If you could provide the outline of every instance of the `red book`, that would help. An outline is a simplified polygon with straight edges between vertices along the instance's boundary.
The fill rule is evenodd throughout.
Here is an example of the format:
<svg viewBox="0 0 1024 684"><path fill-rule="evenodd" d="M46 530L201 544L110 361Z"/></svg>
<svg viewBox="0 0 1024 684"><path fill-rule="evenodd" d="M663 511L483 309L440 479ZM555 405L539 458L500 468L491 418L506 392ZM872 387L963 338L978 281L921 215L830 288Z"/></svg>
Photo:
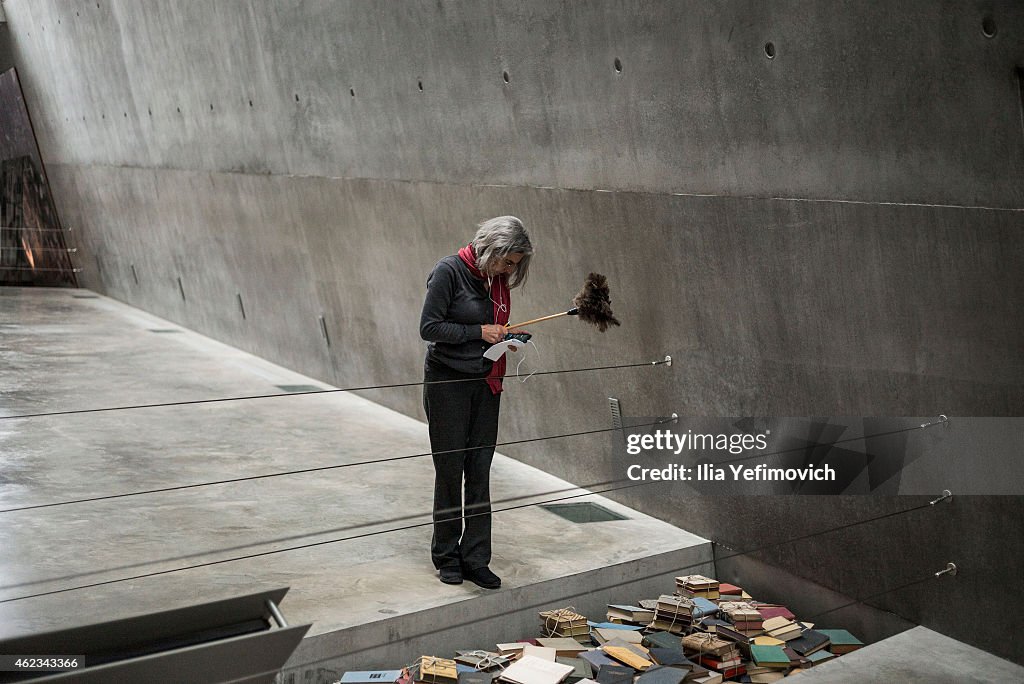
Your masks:
<svg viewBox="0 0 1024 684"><path fill-rule="evenodd" d="M742 589L738 586L727 583L720 583L719 590L720 595L742 595Z"/></svg>
<svg viewBox="0 0 1024 684"><path fill-rule="evenodd" d="M720 660L711 656L703 656L698 658L699 662L706 667L712 668L717 671L721 671L724 669L732 669L741 666L742 662L741 658L739 656L725 660Z"/></svg>
<svg viewBox="0 0 1024 684"><path fill-rule="evenodd" d="M765 620L775 617L781 616L791 620L795 620L795 615L784 606L776 606L772 607L758 607L757 610Z"/></svg>

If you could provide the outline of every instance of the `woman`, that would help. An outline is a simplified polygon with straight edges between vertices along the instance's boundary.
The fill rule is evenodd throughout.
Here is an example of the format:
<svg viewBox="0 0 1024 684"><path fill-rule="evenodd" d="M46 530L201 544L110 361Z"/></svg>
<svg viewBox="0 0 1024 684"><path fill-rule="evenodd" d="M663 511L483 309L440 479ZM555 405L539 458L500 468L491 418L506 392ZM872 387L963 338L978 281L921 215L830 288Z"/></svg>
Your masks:
<svg viewBox="0 0 1024 684"><path fill-rule="evenodd" d="M533 248L523 223L514 216L502 216L482 222L472 242L456 254L441 259L429 275L420 326L421 337L429 343L425 363L424 407L427 415L435 472L432 559L443 583L458 584L465 578L484 588L499 588L501 581L488 567L491 559L491 529L489 471L496 441L505 357L493 363L482 356L489 346L504 339L510 311L510 290L526 282ZM466 495L463 509L463 480Z"/></svg>

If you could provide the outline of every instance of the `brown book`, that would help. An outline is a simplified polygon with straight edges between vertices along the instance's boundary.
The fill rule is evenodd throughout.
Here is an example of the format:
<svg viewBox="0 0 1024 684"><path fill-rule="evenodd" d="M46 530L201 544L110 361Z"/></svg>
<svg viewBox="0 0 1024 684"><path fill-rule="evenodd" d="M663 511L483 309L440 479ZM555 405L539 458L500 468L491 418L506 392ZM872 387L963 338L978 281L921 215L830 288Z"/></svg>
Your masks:
<svg viewBox="0 0 1024 684"><path fill-rule="evenodd" d="M716 635L699 632L687 635L683 639L683 645L685 649L696 652L700 655L709 655L720 656L736 650L734 643L721 638Z"/></svg>

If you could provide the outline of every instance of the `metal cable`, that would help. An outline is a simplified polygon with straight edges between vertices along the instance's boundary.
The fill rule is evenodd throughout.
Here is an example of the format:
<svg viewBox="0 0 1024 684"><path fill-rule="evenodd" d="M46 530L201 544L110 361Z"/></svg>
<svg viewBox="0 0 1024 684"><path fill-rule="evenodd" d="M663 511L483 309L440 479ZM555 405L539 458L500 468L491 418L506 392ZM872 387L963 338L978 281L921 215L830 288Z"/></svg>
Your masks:
<svg viewBox="0 0 1024 684"><path fill-rule="evenodd" d="M410 382L368 386L312 390L306 391L196 400L144 404L86 409L81 409L0 416L0 420L6 420L70 415L164 407L198 405L236 401L335 393L363 391L466 382L479 382L482 378ZM651 367L671 363L669 358L658 361L639 363L611 365L549 371L538 371L531 375L535 376L561 374L641 367Z"/></svg>
<svg viewBox="0 0 1024 684"><path fill-rule="evenodd" d="M434 452L426 452L347 463L330 465L206 482L172 486L131 492L16 507L4 509L0 509L0 513L6 513L68 505L189 489L285 476L311 473L329 470L390 462L435 455L442 455L484 448L489 448L595 434L618 431L620 428L611 427L542 437L527 438L471 447ZM647 427L672 422L672 417L638 426Z"/></svg>

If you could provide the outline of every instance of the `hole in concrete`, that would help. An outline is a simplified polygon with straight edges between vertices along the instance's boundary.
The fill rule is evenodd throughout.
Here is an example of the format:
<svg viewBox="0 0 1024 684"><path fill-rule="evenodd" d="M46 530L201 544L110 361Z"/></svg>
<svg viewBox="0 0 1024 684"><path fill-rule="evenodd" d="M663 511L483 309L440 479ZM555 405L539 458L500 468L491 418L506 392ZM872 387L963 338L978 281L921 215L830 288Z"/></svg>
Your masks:
<svg viewBox="0 0 1024 684"><path fill-rule="evenodd" d="M350 88L350 95L351 97L355 97L355 93L354 88Z"/></svg>
<svg viewBox="0 0 1024 684"><path fill-rule="evenodd" d="M993 38L997 32L997 27L993 16L987 14L982 20L982 31L984 36L988 38Z"/></svg>
<svg viewBox="0 0 1024 684"><path fill-rule="evenodd" d="M177 107L176 109L179 114L181 113L181 111L180 107Z"/></svg>
<svg viewBox="0 0 1024 684"><path fill-rule="evenodd" d="M311 392L322 391L324 388L311 385L276 385L277 388L285 392L291 393L306 392Z"/></svg>
<svg viewBox="0 0 1024 684"><path fill-rule="evenodd" d="M125 119L126 117L127 119L127 113L125 112L123 114Z"/></svg>
<svg viewBox="0 0 1024 684"><path fill-rule="evenodd" d="M615 58L614 63L614 68L617 73L621 73L622 71L622 63L620 59L619 58Z"/></svg>
<svg viewBox="0 0 1024 684"><path fill-rule="evenodd" d="M423 90L423 85L422 81L418 81L418 89L421 93Z"/></svg>
<svg viewBox="0 0 1024 684"><path fill-rule="evenodd" d="M767 58L774 59L776 52L775 45L771 42L767 42L764 47L764 52Z"/></svg>
<svg viewBox="0 0 1024 684"><path fill-rule="evenodd" d="M629 519L602 506L589 502L580 503L558 504L545 504L540 507L576 524L622 520Z"/></svg>
<svg viewBox="0 0 1024 684"><path fill-rule="evenodd" d="M295 101L298 102L300 101L299 95L297 94L295 94Z"/></svg>
<svg viewBox="0 0 1024 684"><path fill-rule="evenodd" d="M503 70L502 75L503 79L506 84L510 83L510 78L508 72Z"/></svg>
<svg viewBox="0 0 1024 684"><path fill-rule="evenodd" d="M148 114L151 118L152 116L152 112L151 108L148 108Z"/></svg>
<svg viewBox="0 0 1024 684"><path fill-rule="evenodd" d="M101 118L104 119L105 119L105 113L103 113L102 115L101 113Z"/></svg>
<svg viewBox="0 0 1024 684"><path fill-rule="evenodd" d="M213 111L214 111L214 106L211 102L210 106L210 110Z"/></svg>
<svg viewBox="0 0 1024 684"><path fill-rule="evenodd" d="M250 99L248 102L250 108L253 107L253 101Z"/></svg>

